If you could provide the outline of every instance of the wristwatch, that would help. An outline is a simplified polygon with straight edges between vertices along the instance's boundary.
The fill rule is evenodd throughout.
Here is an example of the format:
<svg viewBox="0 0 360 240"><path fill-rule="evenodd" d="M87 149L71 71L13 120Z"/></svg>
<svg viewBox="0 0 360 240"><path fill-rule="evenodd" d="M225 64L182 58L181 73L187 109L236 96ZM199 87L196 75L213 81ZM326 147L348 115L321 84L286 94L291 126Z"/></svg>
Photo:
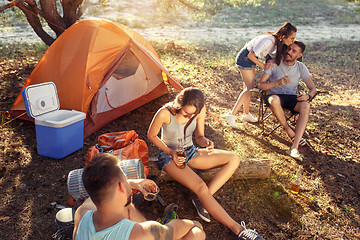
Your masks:
<svg viewBox="0 0 360 240"><path fill-rule="evenodd" d="M310 102L312 98L312 97L308 92L307 96L308 94L309 98L307 101Z"/></svg>

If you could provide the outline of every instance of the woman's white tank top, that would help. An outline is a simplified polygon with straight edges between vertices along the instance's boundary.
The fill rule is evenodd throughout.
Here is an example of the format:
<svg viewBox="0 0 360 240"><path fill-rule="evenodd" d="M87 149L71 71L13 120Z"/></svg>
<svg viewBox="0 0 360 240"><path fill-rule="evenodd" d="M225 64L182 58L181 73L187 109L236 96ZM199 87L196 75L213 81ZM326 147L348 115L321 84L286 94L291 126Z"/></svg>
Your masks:
<svg viewBox="0 0 360 240"><path fill-rule="evenodd" d="M169 148L173 149L177 149L178 141L178 139L183 139L184 146L185 148L190 146L193 145L192 136L196 128L196 125L197 121L195 117L186 130L186 134L185 141L184 140L184 129L186 125L186 123L184 124L180 124L176 122L174 114L170 114L170 122L168 125L164 124L161 129L161 139Z"/></svg>

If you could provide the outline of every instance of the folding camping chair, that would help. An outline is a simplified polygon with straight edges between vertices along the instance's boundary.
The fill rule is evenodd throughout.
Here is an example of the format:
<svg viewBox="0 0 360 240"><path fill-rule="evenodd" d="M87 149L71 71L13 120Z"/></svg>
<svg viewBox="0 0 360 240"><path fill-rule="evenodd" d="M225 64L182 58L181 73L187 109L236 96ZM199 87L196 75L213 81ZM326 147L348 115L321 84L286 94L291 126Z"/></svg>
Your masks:
<svg viewBox="0 0 360 240"><path fill-rule="evenodd" d="M258 115L258 123L262 130L262 134L266 136L270 135L279 128L281 127L281 124L277 122L275 126L274 125L270 126L270 124L266 124L268 119L270 123L269 119L272 114L270 107L267 103L263 97L267 95L267 91L262 91L259 89L255 89L258 93L259 102ZM286 120L290 126L294 129L298 118L299 113L292 113L291 111L284 109L285 113ZM301 81L299 84L298 91L299 93L304 92L307 87L305 83ZM327 93L322 91L317 91L317 92L310 101L310 102L320 93ZM306 144L311 147L308 142L306 140ZM304 132L308 135L309 135L306 131Z"/></svg>
<svg viewBox="0 0 360 240"><path fill-rule="evenodd" d="M270 107L266 102L263 97L267 95L267 91L263 91L257 88L256 88L251 91L256 92L258 92L259 105L258 112L258 123L262 130L262 134L268 136L270 135L280 127L281 127L281 124L278 124L274 127L268 129L267 133L265 133L266 128L265 124L265 120L267 120L272 114ZM289 124L290 126L295 127L296 122L297 120L298 114L290 113L292 112L285 109L285 114L286 120ZM300 81L298 88L298 92L300 93L301 88L307 88L304 82ZM273 58L268 54L265 58L265 62L267 62ZM302 61L302 57L297 60ZM310 100L314 99L314 97L318 94L314 94L316 95Z"/></svg>

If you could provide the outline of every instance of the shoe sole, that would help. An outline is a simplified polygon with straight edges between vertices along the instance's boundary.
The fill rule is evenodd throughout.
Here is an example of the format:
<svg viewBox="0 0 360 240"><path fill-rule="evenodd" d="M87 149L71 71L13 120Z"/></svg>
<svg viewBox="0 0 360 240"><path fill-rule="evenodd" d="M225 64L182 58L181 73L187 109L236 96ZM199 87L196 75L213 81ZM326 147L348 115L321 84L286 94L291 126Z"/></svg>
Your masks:
<svg viewBox="0 0 360 240"><path fill-rule="evenodd" d="M252 123L257 123L259 121L251 121L243 120L243 122Z"/></svg>
<svg viewBox="0 0 360 240"><path fill-rule="evenodd" d="M227 125L228 125L233 128L236 128L236 122L235 125L229 124L229 122L226 118L225 116L225 118Z"/></svg>
<svg viewBox="0 0 360 240"><path fill-rule="evenodd" d="M174 203L170 204L166 207L166 208L162 217L157 219L156 221L161 223L164 224L165 224L166 219L167 220L171 221L173 219L177 219L175 218L171 218L172 213L174 212L176 214L177 209L178 211L178 205Z"/></svg>
<svg viewBox="0 0 360 240"><path fill-rule="evenodd" d="M251 120L242 119L242 122L255 123L259 121L257 120L255 121Z"/></svg>
<svg viewBox="0 0 360 240"><path fill-rule="evenodd" d="M196 206L196 205L192 199L192 204L193 204L200 218L206 222L211 222L211 219L209 219L203 216L198 210Z"/></svg>
<svg viewBox="0 0 360 240"><path fill-rule="evenodd" d="M296 157L291 155L291 152L288 152L288 150L285 152L291 157L299 161L303 161L303 158L301 157Z"/></svg>
<svg viewBox="0 0 360 240"><path fill-rule="evenodd" d="M236 124L235 126L228 123L230 122L226 121L226 124L231 127L234 128L236 128Z"/></svg>

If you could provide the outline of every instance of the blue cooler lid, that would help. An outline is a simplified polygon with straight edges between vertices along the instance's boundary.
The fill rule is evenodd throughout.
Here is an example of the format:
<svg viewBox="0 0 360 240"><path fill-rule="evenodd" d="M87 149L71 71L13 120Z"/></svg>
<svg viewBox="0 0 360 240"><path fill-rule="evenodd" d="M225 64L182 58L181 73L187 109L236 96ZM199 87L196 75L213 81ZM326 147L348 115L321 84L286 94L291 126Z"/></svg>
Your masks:
<svg viewBox="0 0 360 240"><path fill-rule="evenodd" d="M35 117L51 112L60 110L60 105L57 93L56 85L52 82L45 82L47 83L42 83L29 86L23 89L22 94L23 100L25 104L26 111L28 116L35 118Z"/></svg>

